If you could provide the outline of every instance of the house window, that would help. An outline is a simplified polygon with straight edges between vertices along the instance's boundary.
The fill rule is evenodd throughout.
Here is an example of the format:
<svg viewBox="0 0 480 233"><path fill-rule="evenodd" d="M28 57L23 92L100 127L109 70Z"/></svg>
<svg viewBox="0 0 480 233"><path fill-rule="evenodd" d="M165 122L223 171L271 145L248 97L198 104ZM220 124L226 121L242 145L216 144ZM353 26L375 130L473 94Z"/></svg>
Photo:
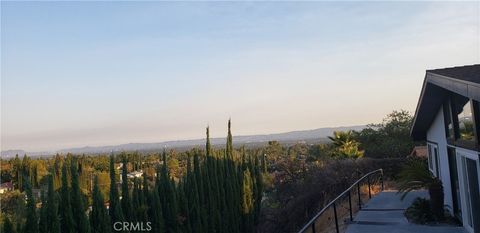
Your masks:
<svg viewBox="0 0 480 233"><path fill-rule="evenodd" d="M445 128L447 138L452 140L456 139L455 138L454 124L451 113L451 108L450 101L448 101L444 104L443 108L444 112Z"/></svg>
<svg viewBox="0 0 480 233"><path fill-rule="evenodd" d="M447 148L448 155L449 167L451 186L453 205L453 212L456 217L460 220L462 219L461 213L460 190L457 166L456 157L456 153L455 148L451 147Z"/></svg>
<svg viewBox="0 0 480 233"><path fill-rule="evenodd" d="M471 101L468 101L462 108L460 113L458 113L459 135L459 139L462 140L469 141L473 141L475 140L474 129L473 113L472 109L472 105Z"/></svg>
<svg viewBox="0 0 480 233"><path fill-rule="evenodd" d="M477 144L480 148L480 103L476 101L472 101L472 103L471 105L473 109L473 119L474 131L476 135Z"/></svg>
<svg viewBox="0 0 480 233"><path fill-rule="evenodd" d="M473 100L461 95L453 94L450 100L449 109L451 113L450 116L452 119L447 118L449 117L445 113L445 124L447 132L449 129L450 122L452 122L454 127L453 126L454 138L449 138L450 130L447 134L447 142L456 146L473 150L479 150L480 128L480 110L479 103Z"/></svg>
<svg viewBox="0 0 480 233"><path fill-rule="evenodd" d="M432 143L428 143L428 165L429 169L432 173L432 174L440 179L440 169L439 156L438 147L436 144Z"/></svg>

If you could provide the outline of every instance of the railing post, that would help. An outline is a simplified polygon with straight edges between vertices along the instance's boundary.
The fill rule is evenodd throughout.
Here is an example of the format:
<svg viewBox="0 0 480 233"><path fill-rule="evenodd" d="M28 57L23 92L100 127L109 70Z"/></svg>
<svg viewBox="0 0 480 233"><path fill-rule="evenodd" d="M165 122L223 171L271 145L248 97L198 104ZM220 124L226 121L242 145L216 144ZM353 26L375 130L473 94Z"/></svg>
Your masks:
<svg viewBox="0 0 480 233"><path fill-rule="evenodd" d="M352 206L351 193L350 189L348 193L349 207L350 221L353 221Z"/></svg>
<svg viewBox="0 0 480 233"><path fill-rule="evenodd" d="M335 201L333 204L334 216L335 220L336 232L337 233L339 233L339 229L338 220L336 206Z"/></svg>
<svg viewBox="0 0 480 233"><path fill-rule="evenodd" d="M381 190L384 191L384 179L383 175L384 175L383 169L379 169L370 172L366 174L359 179L346 190L343 192L328 204L309 221L298 233L305 233L310 227L312 233L317 233L315 224L319 217L333 205L334 216L335 220L336 233L340 233L339 224L339 216L337 215L337 211L336 202L344 197L347 192L348 197L350 221L353 222L353 213L352 200L353 196L352 191L356 186L358 198L358 207L361 211L362 207L361 185L364 180L367 179L368 187L368 193L370 199L372 196L372 184L371 175L376 175L380 170L380 176ZM376 177L373 181L374 187L378 181Z"/></svg>
<svg viewBox="0 0 480 233"><path fill-rule="evenodd" d="M368 176L367 179L368 185L368 189L369 199L371 199L371 187L370 176Z"/></svg>
<svg viewBox="0 0 480 233"><path fill-rule="evenodd" d="M359 211L361 208L361 199L360 186L360 182L358 182L357 185L358 201Z"/></svg>
<svg viewBox="0 0 480 233"><path fill-rule="evenodd" d="M383 173L383 169L381 169L381 177L380 175L381 183L381 190L384 191L384 184Z"/></svg>

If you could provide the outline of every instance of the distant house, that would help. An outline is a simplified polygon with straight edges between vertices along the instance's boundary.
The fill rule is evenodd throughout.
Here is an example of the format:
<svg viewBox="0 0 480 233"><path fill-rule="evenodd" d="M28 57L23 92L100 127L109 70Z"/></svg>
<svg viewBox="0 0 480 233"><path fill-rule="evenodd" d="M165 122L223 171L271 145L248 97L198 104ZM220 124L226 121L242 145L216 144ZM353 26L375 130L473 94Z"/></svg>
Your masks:
<svg viewBox="0 0 480 233"><path fill-rule="evenodd" d="M127 177L130 179L138 178L142 177L143 173L143 171L141 170L137 171L134 171L130 173L127 174Z"/></svg>
<svg viewBox="0 0 480 233"><path fill-rule="evenodd" d="M428 158L427 157L427 146L415 146L410 155L412 157Z"/></svg>
<svg viewBox="0 0 480 233"><path fill-rule="evenodd" d="M11 182L3 182L5 183L1 183L0 186L0 194L6 193L6 192L14 190L13 189L13 183Z"/></svg>
<svg viewBox="0 0 480 233"><path fill-rule="evenodd" d="M143 176L143 171L141 170L137 170L139 171L134 171L127 174L127 178L129 179L140 178ZM120 184L122 181L122 177L120 174Z"/></svg>
<svg viewBox="0 0 480 233"><path fill-rule="evenodd" d="M411 135L416 141L427 141L428 166L431 172L442 181L445 195L445 204L453 215L461 222L468 233L480 232L480 133L480 65L465 66L432 70L427 70L421 93L416 110Z"/></svg>

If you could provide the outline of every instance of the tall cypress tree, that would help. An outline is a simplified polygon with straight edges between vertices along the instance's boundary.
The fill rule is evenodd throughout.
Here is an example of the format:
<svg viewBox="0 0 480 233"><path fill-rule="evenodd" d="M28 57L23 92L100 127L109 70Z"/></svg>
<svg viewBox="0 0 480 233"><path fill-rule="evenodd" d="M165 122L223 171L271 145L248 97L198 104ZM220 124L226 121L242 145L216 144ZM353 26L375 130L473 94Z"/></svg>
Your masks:
<svg viewBox="0 0 480 233"><path fill-rule="evenodd" d="M166 152L164 151L162 155L163 163L161 170L161 174L159 182L160 182L159 188L159 192L162 202L166 231L168 233L176 233L178 228L177 217L177 203L175 190L175 186L174 182L170 178L167 165Z"/></svg>
<svg viewBox="0 0 480 233"><path fill-rule="evenodd" d="M90 233L90 228L89 224L88 219L85 213L84 200L82 193L80 189L78 175L78 166L76 158L73 158L71 165L71 173L72 203L71 201L72 211L76 227L76 231L80 233Z"/></svg>
<svg viewBox="0 0 480 233"><path fill-rule="evenodd" d="M198 153L195 153L194 155L194 159L193 163L194 167L194 174L198 187L199 198L199 202L203 204L205 201L204 193L203 188L202 176L200 166L200 161ZM208 135L207 133L207 137L208 139Z"/></svg>
<svg viewBox="0 0 480 233"><path fill-rule="evenodd" d="M38 164L36 163L34 163L32 167L32 173L31 171L32 177L32 185L34 188L38 188L39 187L38 176Z"/></svg>
<svg viewBox="0 0 480 233"><path fill-rule="evenodd" d="M24 178L24 188L26 192L27 200L26 207L27 207L25 228L24 229L24 233L39 233L38 222L38 220L36 212L36 204L35 199L33 195L32 190L30 183L30 179L27 177L28 178Z"/></svg>
<svg viewBox="0 0 480 233"><path fill-rule="evenodd" d="M47 209L47 203L44 191L42 189L41 194L41 207L39 213L39 232L42 233L48 233L48 229L47 229L49 224L47 220L47 214L48 216Z"/></svg>
<svg viewBox="0 0 480 233"><path fill-rule="evenodd" d="M243 219L242 226L242 232L248 233L253 231L253 210L254 206L253 197L253 193L252 186L253 184L250 172L248 168L243 172L242 195L242 207L241 205L242 213L242 221Z"/></svg>
<svg viewBox="0 0 480 233"><path fill-rule="evenodd" d="M73 213L71 207L71 203L70 192L69 190L67 176L68 176L67 171L67 166L66 161L65 161L62 167L62 176L61 197L61 201L59 206L61 223L61 232L64 233L74 233L75 231L75 223L73 217Z"/></svg>
<svg viewBox="0 0 480 233"><path fill-rule="evenodd" d="M137 178L134 178L133 185L132 196L131 200L133 212L132 217L134 220L138 221L142 218L141 213L140 195L138 194L140 193L139 186Z"/></svg>
<svg viewBox="0 0 480 233"><path fill-rule="evenodd" d="M194 159L193 163L194 169L194 179L196 180L199 198L200 219L201 223L198 225L202 226L201 232L208 232L208 217L206 203L206 197L204 183L205 183L204 178L204 173L202 170L198 151L197 153L194 153ZM207 138L209 138L209 134L207 134ZM204 171L205 167L203 167Z"/></svg>
<svg viewBox="0 0 480 233"><path fill-rule="evenodd" d="M18 155L17 153L13 162L14 174L14 183L15 187L21 191L23 191L23 180L22 165Z"/></svg>
<svg viewBox="0 0 480 233"><path fill-rule="evenodd" d="M47 205L46 209L47 213L47 218L48 226L47 228L49 233L60 233L60 220L58 214L58 200L56 195L57 195L54 189L54 176L53 174L48 176L48 186Z"/></svg>
<svg viewBox="0 0 480 233"><path fill-rule="evenodd" d="M54 163L52 170L52 174L54 175L54 190L56 190L60 188L61 184L61 169L60 164L61 160L60 155L56 154L58 155L55 156Z"/></svg>
<svg viewBox="0 0 480 233"><path fill-rule="evenodd" d="M209 132L209 126L207 126L206 131L206 156L210 156L212 151L211 150L211 146Z"/></svg>
<svg viewBox="0 0 480 233"><path fill-rule="evenodd" d="M150 205L151 207L151 203L149 200L149 191L147 175L145 172L143 175L142 195L141 201L142 200L141 206L142 204L142 220L147 223L149 215L148 213Z"/></svg>
<svg viewBox="0 0 480 233"><path fill-rule="evenodd" d="M98 184L98 178L96 175L94 180L93 195L93 199L92 210L90 214L90 221L91 225L92 233L109 233L111 229L109 217L108 213L105 207L104 202L103 196L99 189Z"/></svg>
<svg viewBox="0 0 480 233"><path fill-rule="evenodd" d="M186 188L187 198L189 208L188 209L188 215L190 219L190 228L193 232L197 232L202 233L203 229L200 212L200 208L201 208L199 199L198 188L195 176L191 169L190 157L188 157L187 161L187 165ZM197 154L197 151L193 152Z"/></svg>
<svg viewBox="0 0 480 233"><path fill-rule="evenodd" d="M188 233L192 232L192 230L190 224L189 208L188 201L185 191L186 186L185 185L185 179L181 179L178 184L177 189L178 210L179 214L179 221L180 219L179 227L182 233Z"/></svg>
<svg viewBox="0 0 480 233"><path fill-rule="evenodd" d="M21 162L20 173L20 174L22 185L20 186L21 190L19 191L24 191L26 179L29 179L30 183L29 185L31 186L33 184L31 184L30 165L30 160L29 158L25 153Z"/></svg>
<svg viewBox="0 0 480 233"><path fill-rule="evenodd" d="M228 130L226 146L226 154L228 159L233 159L233 139L231 131L231 119L229 119L228 122Z"/></svg>
<svg viewBox="0 0 480 233"><path fill-rule="evenodd" d="M127 172L128 174L127 166L127 162L126 155L124 155L122 160L123 164L122 169L122 197L121 201L122 211L124 215L126 221L133 221L132 205L129 193L128 183L128 179Z"/></svg>
<svg viewBox="0 0 480 233"><path fill-rule="evenodd" d="M260 166L260 163L258 159L258 156L255 156L253 171L253 175L255 191L254 194L254 225L257 225L259 220L260 215L261 203L263 195L263 188L264 190L263 182L263 178Z"/></svg>
<svg viewBox="0 0 480 233"><path fill-rule="evenodd" d="M158 191L159 190L155 188L150 192L149 197L149 203L151 203L152 208L149 208L149 214L150 220L152 223L152 231L155 233L166 233L164 215L163 217L162 205L159 196Z"/></svg>
<svg viewBox="0 0 480 233"><path fill-rule="evenodd" d="M11 221L10 221L9 217L5 217L5 219L3 225L3 232L6 233L16 233L16 232Z"/></svg>
<svg viewBox="0 0 480 233"><path fill-rule="evenodd" d="M266 156L264 153L260 156L262 156L261 163L261 167L262 173L267 173L267 167Z"/></svg>
<svg viewBox="0 0 480 233"><path fill-rule="evenodd" d="M119 200L119 196L116 179L115 166L115 159L114 154L110 155L110 167L109 165L110 172L109 170L110 176L110 189L109 208L109 212L110 218L112 223L125 221L124 220L124 218L122 210L120 204ZM112 226L113 228L113 223Z"/></svg>

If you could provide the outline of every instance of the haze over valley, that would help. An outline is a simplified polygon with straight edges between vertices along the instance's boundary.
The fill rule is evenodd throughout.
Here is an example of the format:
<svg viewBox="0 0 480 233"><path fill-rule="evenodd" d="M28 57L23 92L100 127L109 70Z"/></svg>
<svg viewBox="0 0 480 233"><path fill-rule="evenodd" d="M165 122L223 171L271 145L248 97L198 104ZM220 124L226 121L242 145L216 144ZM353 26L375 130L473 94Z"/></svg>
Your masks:
<svg viewBox="0 0 480 233"><path fill-rule="evenodd" d="M2 150L1 155L2 158L7 158L14 157L17 153L20 157L27 153L30 156L46 156L50 155L71 153L76 154L90 154L105 153L127 151L143 151L160 150L165 148L185 150L194 147L204 146L205 138L198 138L200 139L186 140L176 140L153 143L132 143L116 145L100 146L89 146L73 148L67 148L54 151L26 151L22 149L6 150ZM308 130L301 130L281 133L252 135L235 136L233 137L235 146L242 145L253 147L258 146L262 146L269 141L277 141L285 143L294 143L302 141L311 142L323 142L327 140L327 136L332 135L334 131L360 130L366 127L363 125L357 125L355 126L330 127ZM226 142L225 136L220 138L212 138L211 141L213 146L224 146Z"/></svg>

